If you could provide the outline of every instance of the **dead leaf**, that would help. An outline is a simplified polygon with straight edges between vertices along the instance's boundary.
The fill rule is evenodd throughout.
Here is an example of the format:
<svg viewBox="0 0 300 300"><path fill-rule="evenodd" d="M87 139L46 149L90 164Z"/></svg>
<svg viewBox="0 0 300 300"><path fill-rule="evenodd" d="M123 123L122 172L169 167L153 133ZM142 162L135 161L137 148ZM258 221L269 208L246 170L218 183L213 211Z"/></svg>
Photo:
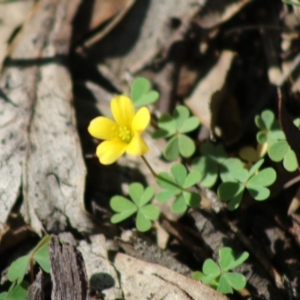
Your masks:
<svg viewBox="0 0 300 300"><path fill-rule="evenodd" d="M67 1L42 0L37 3L33 12L12 44L8 59L0 76L0 109L2 116L0 120L0 139L1 143L0 162L0 223L5 223L8 215L18 197L22 196L23 200L22 212L26 221L40 234L44 228L51 232L63 231L70 225L80 231L90 231L92 227L91 220L87 217L83 204L83 198L86 172L76 128L74 109L72 105L72 88L70 76L64 62L69 50L69 46L71 35L71 22L80 0Z"/></svg>
<svg viewBox="0 0 300 300"><path fill-rule="evenodd" d="M198 281L188 278L173 271L155 264L148 263L134 258L122 253L118 253L115 258L114 265L120 275L120 280L125 299L136 300L145 299L188 300L192 299L197 300L224 300L228 299L226 296L222 295Z"/></svg>
<svg viewBox="0 0 300 300"><path fill-rule="evenodd" d="M192 111L194 115L198 116L202 124L209 128L213 134L216 134L216 126L220 125L221 131L220 133L226 142L229 143L236 141L241 135L241 122L239 116L236 100L229 95L228 92L226 83L227 79L227 75L230 69L232 63L235 56L234 52L225 49L220 55L215 65L210 70L204 78L202 78L188 99L186 99L185 103Z"/></svg>

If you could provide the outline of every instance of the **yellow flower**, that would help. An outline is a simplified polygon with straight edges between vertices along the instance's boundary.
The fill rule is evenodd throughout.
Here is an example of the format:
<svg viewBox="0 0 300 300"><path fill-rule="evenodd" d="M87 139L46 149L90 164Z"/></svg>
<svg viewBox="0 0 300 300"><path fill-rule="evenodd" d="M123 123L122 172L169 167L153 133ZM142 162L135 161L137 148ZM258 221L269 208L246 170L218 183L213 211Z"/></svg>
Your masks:
<svg viewBox="0 0 300 300"><path fill-rule="evenodd" d="M140 135L147 127L150 121L150 111L145 107L140 108L136 113L132 101L128 96L120 95L113 98L111 102L111 109L114 120L101 116L94 119L90 122L88 129L89 133L94 137L98 139L105 140L97 147L96 154L103 165L108 165L113 163L126 152L131 155L136 155L140 156L145 154L149 151L148 147Z"/></svg>

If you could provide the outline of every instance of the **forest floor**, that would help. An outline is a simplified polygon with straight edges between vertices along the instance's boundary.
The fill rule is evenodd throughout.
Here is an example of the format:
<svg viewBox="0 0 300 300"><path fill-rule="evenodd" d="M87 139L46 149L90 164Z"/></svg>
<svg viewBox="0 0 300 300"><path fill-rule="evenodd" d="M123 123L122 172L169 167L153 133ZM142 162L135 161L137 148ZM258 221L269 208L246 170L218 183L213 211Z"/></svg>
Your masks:
<svg viewBox="0 0 300 300"><path fill-rule="evenodd" d="M35 1L0 1L0 249L1 291L8 290L7 269L14 260L30 251L45 234L53 234L75 245L83 257L88 279L90 299L201 299L206 300L237 299L300 300L300 133L292 121L300 117L300 35L300 7L279 1L223 0L153 0ZM140 156L125 155L110 165L102 165L95 153L100 141L91 136L87 129L91 121L99 115L111 117L110 103L115 96L121 94L130 95L131 82L138 77L146 77L159 95L157 102L148 105L151 115L151 123L143 136L150 150L145 157L156 173L165 172L170 173L175 164L182 163L188 172L197 171L201 178L190 190L201 197L200 204L177 208L174 199L158 202L162 186ZM221 247L231 247L236 258L246 250L250 257L233 270L245 276L247 284L240 290L224 296L191 277L194 271L202 271L203 262L210 258L217 261ZM114 225L110 220L114 213L110 205L112 196L121 195L128 198L129 187L134 181L153 188L155 195L151 201L159 210L160 216L151 221L151 230L142 233L136 229L135 214ZM165 158L170 137L155 140L150 136L162 124L161 115L172 114L178 105L185 105L201 125L187 133L195 146L193 153L172 159ZM45 284L45 299L50 299L51 284L47 274ZM181 145L184 154L188 147L188 143Z"/></svg>

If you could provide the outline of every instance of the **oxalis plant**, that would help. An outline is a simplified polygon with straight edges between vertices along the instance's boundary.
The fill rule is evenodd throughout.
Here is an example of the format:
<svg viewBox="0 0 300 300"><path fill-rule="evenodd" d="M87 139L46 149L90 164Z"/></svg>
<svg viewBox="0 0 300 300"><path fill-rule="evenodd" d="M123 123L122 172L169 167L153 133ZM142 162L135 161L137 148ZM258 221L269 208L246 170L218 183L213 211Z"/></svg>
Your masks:
<svg viewBox="0 0 300 300"><path fill-rule="evenodd" d="M233 293L233 289L238 291L246 287L246 280L245 276L239 273L232 272L232 270L242 264L249 256L249 252L244 252L236 258L233 251L230 247L224 247L219 250L219 258L217 263L210 258L205 261L202 268L202 272L200 271L193 272L192 279L199 280L215 289L219 292L223 294Z"/></svg>
<svg viewBox="0 0 300 300"><path fill-rule="evenodd" d="M29 284L24 278L29 267L30 269L31 281L35 280L33 271L34 263L35 261L46 273L50 273L50 261L48 247L50 240L50 236L47 235L41 240L31 252L30 254L21 257L16 260L12 263L8 269L7 276L8 280L12 283L8 291L0 293L0 300L26 300L28 295L28 290Z"/></svg>
<svg viewBox="0 0 300 300"><path fill-rule="evenodd" d="M155 103L159 96L158 92L152 89L150 83L147 79L140 77L132 81L130 92L130 97L126 95L119 95L114 97L111 102L112 118L100 116L91 121L88 130L92 136L103 141L97 146L96 153L101 164L108 165L115 162L124 154L140 156L155 178L157 185L162 189L156 196L152 187L145 187L136 182L129 185L128 197L117 195L111 198L110 205L114 213L110 220L114 223L118 223L135 216L136 229L143 232L152 228L152 222L158 219L160 211L151 201L155 199L159 202L172 201L171 208L174 213L184 213L191 207L198 207L201 200L198 185L216 189L221 201L227 202L228 209L233 210L238 208L246 190L256 201L266 200L270 195L269 186L273 184L276 179L276 171L272 168L263 168L264 159L248 161L244 161L237 157L229 157L222 144L202 143L200 150L200 155L195 157L190 166L180 163L176 163L170 168L170 172L162 172L157 174L144 156L150 151L142 136L143 132L147 129L151 119L151 115L147 105ZM198 118L191 115L189 109L183 105L177 105L172 115L166 114L161 115L156 124L156 129L152 134L152 138L167 138L167 144L163 152L164 157L170 161L176 160L181 157L185 159L195 155L196 149L194 141L188 134L198 128L200 124ZM267 111L256 117L255 121L260 130L257 137L259 143L264 144L266 151L270 152L275 142L283 141L284 136L272 112ZM243 158L248 155L245 151ZM258 155L259 158L264 155Z"/></svg>

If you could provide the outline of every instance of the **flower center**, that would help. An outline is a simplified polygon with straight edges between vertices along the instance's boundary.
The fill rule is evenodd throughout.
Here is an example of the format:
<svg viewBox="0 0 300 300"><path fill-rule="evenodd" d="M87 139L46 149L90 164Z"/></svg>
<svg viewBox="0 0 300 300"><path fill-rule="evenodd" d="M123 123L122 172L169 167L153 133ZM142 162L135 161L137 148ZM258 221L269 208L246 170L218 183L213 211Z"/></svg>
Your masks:
<svg viewBox="0 0 300 300"><path fill-rule="evenodd" d="M119 126L118 135L119 137L122 141L123 142L127 144L132 140L133 135L132 133L127 127L123 126Z"/></svg>

